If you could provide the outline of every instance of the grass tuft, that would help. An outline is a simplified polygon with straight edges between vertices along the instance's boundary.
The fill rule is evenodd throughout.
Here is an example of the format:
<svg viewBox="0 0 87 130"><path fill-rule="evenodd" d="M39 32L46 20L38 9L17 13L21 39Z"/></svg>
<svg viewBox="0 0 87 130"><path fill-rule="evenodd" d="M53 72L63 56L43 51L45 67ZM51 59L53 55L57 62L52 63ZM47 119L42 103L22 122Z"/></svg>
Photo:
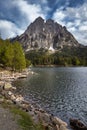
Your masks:
<svg viewBox="0 0 87 130"><path fill-rule="evenodd" d="M3 104L2 102L2 106L5 108L7 108L14 114L14 118L17 119L18 125L24 130L44 130L43 126L42 125L40 121L38 124L35 124L32 118L29 114L22 110L18 107L15 105L5 102Z"/></svg>

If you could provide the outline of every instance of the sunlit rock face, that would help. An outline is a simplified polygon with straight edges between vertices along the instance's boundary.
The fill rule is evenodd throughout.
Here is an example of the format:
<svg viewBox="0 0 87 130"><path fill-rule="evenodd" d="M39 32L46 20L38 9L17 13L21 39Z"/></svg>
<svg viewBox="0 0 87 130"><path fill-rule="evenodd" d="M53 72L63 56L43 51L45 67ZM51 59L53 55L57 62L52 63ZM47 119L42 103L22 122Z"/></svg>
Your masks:
<svg viewBox="0 0 87 130"><path fill-rule="evenodd" d="M53 21L54 20L49 19L46 21L40 17L38 17L34 22L30 24L26 30L22 35L18 36L17 37L13 39L13 41L17 41L16 40L20 42L25 50L38 49L42 48L50 50L55 50L63 48L64 46L73 47L78 47L80 44L78 42L71 33L67 30L65 26L63 27L59 24L58 23Z"/></svg>

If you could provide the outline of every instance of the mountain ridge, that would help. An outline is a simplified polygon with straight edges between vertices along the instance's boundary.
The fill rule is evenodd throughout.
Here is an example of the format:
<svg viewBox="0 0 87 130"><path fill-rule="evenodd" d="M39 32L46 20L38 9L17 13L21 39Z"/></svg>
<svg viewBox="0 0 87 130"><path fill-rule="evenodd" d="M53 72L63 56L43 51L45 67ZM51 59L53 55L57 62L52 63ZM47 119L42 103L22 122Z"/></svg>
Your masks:
<svg viewBox="0 0 87 130"><path fill-rule="evenodd" d="M67 29L64 25L64 27L58 23L54 21L51 19L49 19L45 21L43 18L39 17L35 19L35 21L30 24L22 35L16 37L11 40L14 41L19 41L23 47L26 51L34 49L39 49L41 48L51 50L56 50L61 49L65 46L70 47L78 47L82 45L74 38L74 37Z"/></svg>

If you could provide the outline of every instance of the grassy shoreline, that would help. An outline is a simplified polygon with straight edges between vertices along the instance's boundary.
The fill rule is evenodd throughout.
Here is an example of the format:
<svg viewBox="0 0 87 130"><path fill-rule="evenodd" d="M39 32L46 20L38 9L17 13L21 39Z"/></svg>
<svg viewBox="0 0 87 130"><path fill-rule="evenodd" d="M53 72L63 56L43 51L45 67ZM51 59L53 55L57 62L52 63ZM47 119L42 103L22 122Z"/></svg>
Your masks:
<svg viewBox="0 0 87 130"><path fill-rule="evenodd" d="M32 118L32 116L31 116L27 113L15 105L10 103L9 104L6 100L1 104L4 109L9 109L9 110L14 116L14 117L17 121L17 123L22 130L44 130L42 125L41 122L37 124L35 124Z"/></svg>

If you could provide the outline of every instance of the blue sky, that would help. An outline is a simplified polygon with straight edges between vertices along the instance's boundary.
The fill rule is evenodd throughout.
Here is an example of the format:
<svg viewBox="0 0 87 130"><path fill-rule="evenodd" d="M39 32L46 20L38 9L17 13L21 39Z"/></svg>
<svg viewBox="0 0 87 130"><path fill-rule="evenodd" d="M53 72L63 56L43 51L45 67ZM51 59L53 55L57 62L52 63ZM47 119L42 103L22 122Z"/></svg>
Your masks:
<svg viewBox="0 0 87 130"><path fill-rule="evenodd" d="M87 45L87 0L0 0L0 32L3 39L7 38L14 37L23 33L27 27L32 22L38 17L40 16L45 19L49 19L50 18L57 22L63 26L66 26L68 30L72 33L79 42L85 45Z"/></svg>

